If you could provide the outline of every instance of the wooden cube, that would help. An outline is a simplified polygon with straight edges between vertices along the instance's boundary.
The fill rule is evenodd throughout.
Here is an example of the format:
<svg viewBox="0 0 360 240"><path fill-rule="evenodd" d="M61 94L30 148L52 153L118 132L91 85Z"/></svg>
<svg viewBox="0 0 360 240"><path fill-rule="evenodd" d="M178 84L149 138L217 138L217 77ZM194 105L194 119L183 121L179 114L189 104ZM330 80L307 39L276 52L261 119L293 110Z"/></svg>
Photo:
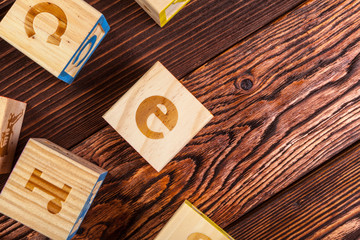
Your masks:
<svg viewBox="0 0 360 240"><path fill-rule="evenodd" d="M21 129L26 108L26 103L18 101L4 97L0 97L0 138L1 136L0 145L0 174L10 173L14 157Z"/></svg>
<svg viewBox="0 0 360 240"><path fill-rule="evenodd" d="M68 83L71 83L107 33L110 28L103 15L83 0L49 0L45 1L41 0L17 0L0 23L0 36L36 62L48 71L60 79Z"/></svg>
<svg viewBox="0 0 360 240"><path fill-rule="evenodd" d="M75 234L106 176L107 172L99 167L83 159L45 139L30 139L26 146L0 195L0 212L47 236L52 239L71 239Z"/></svg>
<svg viewBox="0 0 360 240"><path fill-rule="evenodd" d="M218 240L234 240L233 238L212 221L205 215L195 207L188 201L185 201L175 213L160 232L155 239L156 240Z"/></svg>
<svg viewBox="0 0 360 240"><path fill-rule="evenodd" d="M136 0L137 3L154 19L156 23L162 27L184 7L191 0Z"/></svg>
<svg viewBox="0 0 360 240"><path fill-rule="evenodd" d="M105 113L103 117L114 129L158 171L159 171L214 117L159 61L109 110L109 111Z"/></svg>

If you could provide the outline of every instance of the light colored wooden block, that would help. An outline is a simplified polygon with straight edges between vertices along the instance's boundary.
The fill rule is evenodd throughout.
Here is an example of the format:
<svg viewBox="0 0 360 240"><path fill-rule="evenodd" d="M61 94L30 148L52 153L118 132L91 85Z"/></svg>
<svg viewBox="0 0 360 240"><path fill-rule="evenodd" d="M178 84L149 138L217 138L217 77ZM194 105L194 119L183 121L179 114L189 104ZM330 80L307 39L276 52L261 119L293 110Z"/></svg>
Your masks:
<svg viewBox="0 0 360 240"><path fill-rule="evenodd" d="M97 193L107 173L105 170L44 139L30 139L26 146L0 195L0 212L12 218L37 231L52 239L70 239L74 236Z"/></svg>
<svg viewBox="0 0 360 240"><path fill-rule="evenodd" d="M103 117L114 129L158 171L159 171L214 117L159 61L109 110L109 111L105 113Z"/></svg>
<svg viewBox="0 0 360 240"><path fill-rule="evenodd" d="M0 145L0 174L10 173L14 157L21 129L26 108L26 103L25 103L8 98L4 97L0 97Z"/></svg>
<svg viewBox="0 0 360 240"><path fill-rule="evenodd" d="M67 83L71 83L81 69L97 47L110 28L103 15L91 6L82 0L49 0L45 1L41 0L17 0L0 23L0 36L54 75Z"/></svg>
<svg viewBox="0 0 360 240"><path fill-rule="evenodd" d="M184 7L191 0L136 0L137 3L154 19L156 23L162 27Z"/></svg>
<svg viewBox="0 0 360 240"><path fill-rule="evenodd" d="M234 240L233 238L212 221L205 215L195 207L188 201L185 201L175 213L160 232L155 239L156 240L218 240Z"/></svg>

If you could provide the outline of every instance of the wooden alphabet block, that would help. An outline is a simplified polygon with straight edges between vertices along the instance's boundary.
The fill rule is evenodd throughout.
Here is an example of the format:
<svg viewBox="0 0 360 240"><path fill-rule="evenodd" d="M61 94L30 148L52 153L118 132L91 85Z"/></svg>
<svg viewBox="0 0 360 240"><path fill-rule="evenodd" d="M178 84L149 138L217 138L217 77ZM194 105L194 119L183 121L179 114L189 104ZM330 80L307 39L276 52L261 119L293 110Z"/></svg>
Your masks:
<svg viewBox="0 0 360 240"><path fill-rule="evenodd" d="M107 172L99 167L83 159L45 139L30 139L26 146L0 195L0 212L12 218L37 231L52 239L71 239L76 233L89 208L106 176Z"/></svg>
<svg viewBox="0 0 360 240"><path fill-rule="evenodd" d="M109 111L105 113L103 117L114 129L158 171L159 171L214 117L159 61L109 110Z"/></svg>
<svg viewBox="0 0 360 240"><path fill-rule="evenodd" d="M4 97L0 97L0 139L0 174L10 173L16 149L16 148L20 133L25 112L26 108L26 103L18 101Z"/></svg>
<svg viewBox="0 0 360 240"><path fill-rule="evenodd" d="M110 28L103 15L84 1L82 0L17 0L0 23L0 36L36 62L48 71L60 79L68 83L71 83L107 33Z"/></svg>
<svg viewBox="0 0 360 240"><path fill-rule="evenodd" d="M156 23L162 27L186 5L191 0L136 0L137 3L154 19Z"/></svg>
<svg viewBox="0 0 360 240"><path fill-rule="evenodd" d="M233 238L212 221L205 215L195 207L188 201L185 201L175 213L160 232L155 239L156 240L218 240L234 240Z"/></svg>

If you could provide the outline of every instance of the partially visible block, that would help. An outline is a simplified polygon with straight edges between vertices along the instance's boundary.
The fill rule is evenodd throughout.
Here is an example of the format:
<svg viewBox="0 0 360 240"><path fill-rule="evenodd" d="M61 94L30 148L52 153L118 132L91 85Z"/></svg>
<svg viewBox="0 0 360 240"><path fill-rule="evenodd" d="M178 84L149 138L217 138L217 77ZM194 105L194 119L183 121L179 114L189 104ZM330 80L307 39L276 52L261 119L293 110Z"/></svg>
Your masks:
<svg viewBox="0 0 360 240"><path fill-rule="evenodd" d="M71 83L107 33L110 28L103 15L83 0L49 0L45 1L41 0L17 0L0 23L0 36L54 75L67 83Z"/></svg>
<svg viewBox="0 0 360 240"><path fill-rule="evenodd" d="M211 120L213 116L171 73L159 62L158 62L102 117L159 172L191 139Z"/></svg>
<svg viewBox="0 0 360 240"><path fill-rule="evenodd" d="M10 173L14 157L21 129L26 108L26 103L18 101L4 97L0 97L0 139L0 174Z"/></svg>
<svg viewBox="0 0 360 240"><path fill-rule="evenodd" d="M26 146L0 195L0 212L12 218L37 231L52 239L71 239L76 233L89 208L106 176L107 172L99 167L44 139L30 139Z"/></svg>
<svg viewBox="0 0 360 240"><path fill-rule="evenodd" d="M172 217L160 232L155 239L156 240L218 240L234 240L234 239L206 216L189 202L185 201L175 213Z"/></svg>
<svg viewBox="0 0 360 240"><path fill-rule="evenodd" d="M156 23L162 27L186 5L191 0L136 0L137 3L154 19Z"/></svg>

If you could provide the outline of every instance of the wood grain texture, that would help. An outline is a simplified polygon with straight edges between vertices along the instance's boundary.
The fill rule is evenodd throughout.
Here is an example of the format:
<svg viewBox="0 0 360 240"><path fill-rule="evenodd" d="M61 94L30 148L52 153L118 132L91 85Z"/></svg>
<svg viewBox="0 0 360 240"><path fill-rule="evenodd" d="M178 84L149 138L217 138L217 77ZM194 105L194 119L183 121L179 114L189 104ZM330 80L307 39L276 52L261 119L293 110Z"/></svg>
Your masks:
<svg viewBox="0 0 360 240"><path fill-rule="evenodd" d="M4 9L8 7L10 5L14 3L14 1L12 0L0 0L0 10L2 13L3 9Z"/></svg>
<svg viewBox="0 0 360 240"><path fill-rule="evenodd" d="M106 182L83 224L77 239L153 239L184 200L188 199L215 222L237 240L240 231L234 224L246 213L266 200L359 139L360 124L360 80L360 22L360 2L351 0L314 0L306 3L283 18L214 59L181 81L216 117L159 173L155 172L115 131L108 126L73 148L73 152L96 163L110 172ZM24 236L29 230L20 226L14 232L4 231L1 236ZM18 226L10 220L5 220L1 225ZM117 213L109 215L109 211Z"/></svg>
<svg viewBox="0 0 360 240"><path fill-rule="evenodd" d="M234 222L226 228L238 239L312 239L333 240L358 239L360 235L360 163L360 144L357 144L311 174L290 188L273 198L268 202L237 221Z"/></svg>
<svg viewBox="0 0 360 240"><path fill-rule="evenodd" d="M29 137L44 137L66 148L71 147L107 125L101 117L115 102L126 91L159 59L178 79L183 77L223 51L303 1L299 0L286 1L282 0L268 1L256 0L248 1L196 0L192 1L181 11L174 18L165 28L161 29L141 8L134 0L99 1L92 0L87 2L104 14L111 27L111 31L105 38L71 87L58 80L4 41L0 39L0 94L9 97L21 100L28 103L28 110L25 117L22 135L19 145L23 147Z"/></svg>

